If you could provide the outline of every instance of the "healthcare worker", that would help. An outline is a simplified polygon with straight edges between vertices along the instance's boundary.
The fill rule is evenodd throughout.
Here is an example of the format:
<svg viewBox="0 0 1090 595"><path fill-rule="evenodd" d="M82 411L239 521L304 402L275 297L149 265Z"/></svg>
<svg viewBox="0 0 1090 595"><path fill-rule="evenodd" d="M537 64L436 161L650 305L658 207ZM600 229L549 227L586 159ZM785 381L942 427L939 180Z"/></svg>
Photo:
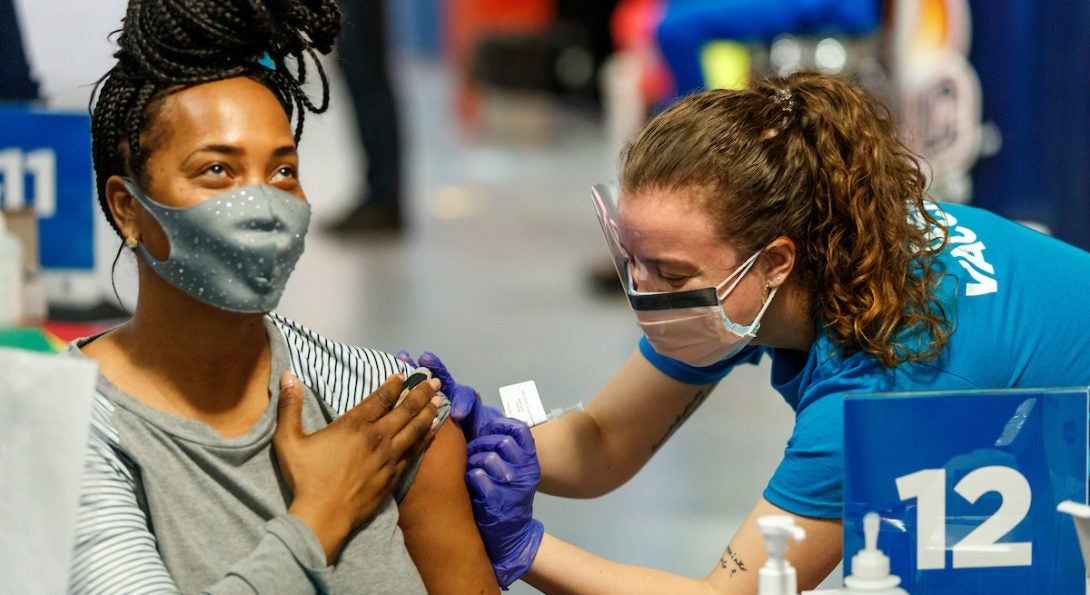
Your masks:
<svg viewBox="0 0 1090 595"><path fill-rule="evenodd" d="M433 356L420 358L443 373L448 394L454 394L454 415L470 440L468 481L479 526L502 586L520 578L546 592L605 593L754 593L766 553L754 520L763 514L789 513L808 536L788 551L802 590L816 587L839 562L842 551L843 394L864 392L1070 386L1090 384L1090 311L1083 305L1090 290L1090 254L1001 217L969 206L929 203L920 164L898 140L889 112L858 86L830 76L804 73L754 84L750 90L704 92L684 98L652 120L623 153L618 205L606 187L595 187L595 202L637 321L645 335L637 349L581 412L529 429L480 404L468 387L457 386ZM771 382L795 413L794 429L764 491L707 576L697 580L605 560L551 537L531 515L534 489L561 496L592 497L607 493L632 477L733 368L771 359ZM730 466L705 468L707 475L730 475Z"/></svg>

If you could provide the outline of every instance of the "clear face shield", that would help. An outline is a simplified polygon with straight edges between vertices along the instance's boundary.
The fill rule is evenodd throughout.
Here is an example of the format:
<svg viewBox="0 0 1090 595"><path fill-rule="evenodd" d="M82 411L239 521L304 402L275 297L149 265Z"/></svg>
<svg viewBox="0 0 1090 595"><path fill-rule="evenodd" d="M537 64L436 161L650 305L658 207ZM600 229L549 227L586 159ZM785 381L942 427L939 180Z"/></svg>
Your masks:
<svg viewBox="0 0 1090 595"><path fill-rule="evenodd" d="M667 247L695 243L701 241L712 242L712 238L698 239L697 234L683 235L653 230L643 230L621 227L618 212L618 193L614 187L606 184L596 184L592 186L593 202L613 264L634 310L658 310L718 306L721 298L718 292L723 291L723 297L731 292L756 259L756 255L741 264L717 286L693 290L654 292L639 290L637 279L647 279L648 275L639 259L633 256L625 247L634 245Z"/></svg>
<svg viewBox="0 0 1090 595"><path fill-rule="evenodd" d="M714 238L700 238L698 233L684 235L656 230L642 230L621 226L618 205L618 191L608 184L592 185L592 200L615 268L638 323L657 353L696 366L707 366L734 355L756 336L760 320L775 294L773 289L752 323L745 325L732 322L726 315L721 304L755 263L760 252L754 254L736 268L717 286L691 290L652 292L639 290L638 282L649 277L640 260L625 247L639 246L643 249L667 251L673 247L690 245L700 241L714 242Z"/></svg>

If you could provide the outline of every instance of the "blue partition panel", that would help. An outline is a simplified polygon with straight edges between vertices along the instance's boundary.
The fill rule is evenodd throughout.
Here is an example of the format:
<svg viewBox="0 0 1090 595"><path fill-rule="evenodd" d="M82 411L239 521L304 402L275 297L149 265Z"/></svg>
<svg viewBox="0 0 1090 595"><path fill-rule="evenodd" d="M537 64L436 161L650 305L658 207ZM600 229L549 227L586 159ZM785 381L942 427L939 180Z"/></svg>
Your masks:
<svg viewBox="0 0 1090 595"><path fill-rule="evenodd" d="M1088 389L975 391L854 395L845 399L845 574L850 573L850 559L863 545L862 517L871 510L883 517L878 545L891 559L892 572L902 578L902 586L913 595L948 593L1084 593L1085 569L1072 522L1055 508L1063 500L1087 501Z"/></svg>

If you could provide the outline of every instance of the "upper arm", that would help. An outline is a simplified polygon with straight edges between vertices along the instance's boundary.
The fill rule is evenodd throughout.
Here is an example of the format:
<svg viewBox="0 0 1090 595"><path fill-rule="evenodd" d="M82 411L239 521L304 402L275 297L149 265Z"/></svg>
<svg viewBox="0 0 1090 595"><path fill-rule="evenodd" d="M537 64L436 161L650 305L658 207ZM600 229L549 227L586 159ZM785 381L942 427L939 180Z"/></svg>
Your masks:
<svg viewBox="0 0 1090 595"><path fill-rule="evenodd" d="M757 591L759 569L768 558L763 536L757 529L756 523L759 516L775 514L793 516L796 525L802 527L806 534L804 541L791 543L785 557L797 571L799 591L815 589L842 560L842 521L838 519L823 519L796 515L779 508L762 498L753 508L730 542L720 560L706 578L719 593L753 593Z"/></svg>
<svg viewBox="0 0 1090 595"><path fill-rule="evenodd" d="M535 428L534 435L542 470L541 491L568 497L589 497L603 494L626 482L647 462L654 453L709 395L716 384L695 385L675 380L652 365L637 349L590 401L582 413L573 413Z"/></svg>
<svg viewBox="0 0 1090 595"><path fill-rule="evenodd" d="M137 500L135 483L129 470L107 444L95 439L94 430L82 473L80 496L75 529L75 541L70 570L69 593L158 593L175 591L176 587L158 551L155 538L149 529L147 519Z"/></svg>
<svg viewBox="0 0 1090 595"><path fill-rule="evenodd" d="M416 564L430 594L447 593L452 594L498 592L496 579L475 522L465 480L467 452L464 437L455 424L443 423L425 455L411 487L399 505L400 524L408 551Z"/></svg>
<svg viewBox="0 0 1090 595"><path fill-rule="evenodd" d="M665 374L654 366L637 349L587 406L587 413L594 418L602 432L606 449L618 453L628 453L640 464L631 471L636 472L692 414L714 389L717 383L691 384L677 380Z"/></svg>
<svg viewBox="0 0 1090 595"><path fill-rule="evenodd" d="M827 394L797 413L794 429L787 443L783 458L777 467L764 491L764 498L780 507L817 517L835 517L841 514L843 503L843 480L844 476L843 445L844 435L843 398L842 394Z"/></svg>

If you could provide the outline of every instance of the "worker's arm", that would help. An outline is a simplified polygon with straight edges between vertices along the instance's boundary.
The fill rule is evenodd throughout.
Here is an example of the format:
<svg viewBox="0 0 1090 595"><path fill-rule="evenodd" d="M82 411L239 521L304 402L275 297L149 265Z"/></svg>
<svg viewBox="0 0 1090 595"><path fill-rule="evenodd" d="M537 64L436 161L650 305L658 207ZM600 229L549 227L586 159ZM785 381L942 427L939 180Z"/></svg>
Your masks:
<svg viewBox="0 0 1090 595"><path fill-rule="evenodd" d="M792 515L761 498L751 511L710 573L702 579L693 579L658 570L626 565L601 558L546 534L543 539L530 571L522 579L541 591L553 594L589 594L626 593L634 595L668 593L683 595L688 594L752 595L757 593L759 570L767 558L762 535L757 530L756 521L761 515L782 514L793 516L797 525L806 531L806 540L790 545L786 557L797 570L799 591L813 589L834 569L841 559L841 521L837 519L821 519Z"/></svg>
<svg viewBox="0 0 1090 595"><path fill-rule="evenodd" d="M657 369L637 349L589 402L583 412L570 413L559 419L534 427L533 433L541 466L540 491L566 497L597 497L622 485L638 472L656 451L711 393L716 384L694 385L675 380Z"/></svg>
<svg viewBox="0 0 1090 595"><path fill-rule="evenodd" d="M655 570L628 566L597 557L545 534L541 523L533 518L532 505L539 471L533 437L525 424L516 420L500 420L485 426L492 432L469 442L468 481L473 498L475 514L486 548L503 586L520 578L547 593L755 593L757 583L757 570L766 558L763 539L756 527L756 519L764 514L789 514L763 499L758 502L730 542L719 562L703 580L690 579ZM796 563L800 587L809 588L818 584L837 564L841 555L841 521L791 515L807 534L807 539L789 549L788 559Z"/></svg>
<svg viewBox="0 0 1090 595"><path fill-rule="evenodd" d="M655 452L710 394L716 383L689 384L672 378L658 370L638 348L597 394L591 399L583 412L570 413L561 418L539 426L533 430L540 455L542 474L540 486L544 492L571 497L595 497L606 493L626 482L646 463ZM482 403L474 389L457 383L437 356L426 352L419 357L419 365L429 368L442 382L443 391L450 398L452 405L451 416L462 429L467 442L488 433L488 425L504 416L501 412ZM407 353L401 352L398 357L414 368L417 364Z"/></svg>

